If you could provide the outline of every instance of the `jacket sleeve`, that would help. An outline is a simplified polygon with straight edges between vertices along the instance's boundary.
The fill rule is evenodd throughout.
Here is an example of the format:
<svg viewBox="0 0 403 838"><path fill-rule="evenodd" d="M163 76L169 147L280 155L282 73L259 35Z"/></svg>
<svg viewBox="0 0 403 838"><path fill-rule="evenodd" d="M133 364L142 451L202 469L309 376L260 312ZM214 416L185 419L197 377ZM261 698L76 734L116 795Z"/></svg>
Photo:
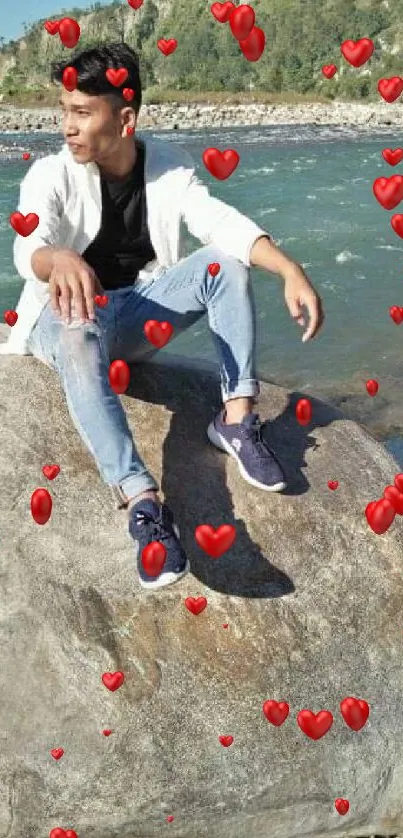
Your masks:
<svg viewBox="0 0 403 838"><path fill-rule="evenodd" d="M214 244L228 254L236 258L250 268L250 253L253 245L257 238L264 236L271 238L269 234L250 219L231 206L210 195L208 187L203 184L193 171L182 196L181 214L191 234L205 244ZM192 160L190 154L187 159Z"/></svg>
<svg viewBox="0 0 403 838"><path fill-rule="evenodd" d="M57 244L62 211L61 202L56 190L56 184L57 178L55 168L48 156L35 161L25 176L20 186L20 195L17 210L24 215L34 212L39 216L39 225L31 235L24 237L17 234L14 240L13 251L14 264L19 275L26 280L37 279L31 265L31 257L36 249L46 246L53 246Z"/></svg>

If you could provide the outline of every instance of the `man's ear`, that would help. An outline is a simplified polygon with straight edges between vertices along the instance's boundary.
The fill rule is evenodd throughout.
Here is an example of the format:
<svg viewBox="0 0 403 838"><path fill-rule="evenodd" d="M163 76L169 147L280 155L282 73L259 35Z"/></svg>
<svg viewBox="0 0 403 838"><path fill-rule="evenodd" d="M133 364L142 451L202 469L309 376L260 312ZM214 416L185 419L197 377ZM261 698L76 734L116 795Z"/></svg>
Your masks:
<svg viewBox="0 0 403 838"><path fill-rule="evenodd" d="M135 131L136 127L136 114L133 108L129 107L124 107L121 111L122 136L124 137L129 135L133 135Z"/></svg>

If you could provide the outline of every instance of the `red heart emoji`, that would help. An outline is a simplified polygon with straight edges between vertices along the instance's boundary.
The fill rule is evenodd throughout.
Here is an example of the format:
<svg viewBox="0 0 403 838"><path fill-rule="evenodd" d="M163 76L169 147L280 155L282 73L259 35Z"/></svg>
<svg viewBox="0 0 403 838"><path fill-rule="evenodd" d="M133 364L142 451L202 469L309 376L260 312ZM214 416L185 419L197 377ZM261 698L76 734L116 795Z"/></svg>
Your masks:
<svg viewBox="0 0 403 838"><path fill-rule="evenodd" d="M166 560L167 551L164 545L161 542L155 541L147 545L143 550L141 559L143 568L149 576L158 576L161 572Z"/></svg>
<svg viewBox="0 0 403 838"><path fill-rule="evenodd" d="M217 263L212 263L208 265L208 270L210 274L214 277L219 273L220 269L220 264L216 262Z"/></svg>
<svg viewBox="0 0 403 838"><path fill-rule="evenodd" d="M239 45L242 52L248 61L255 62L259 60L265 48L265 33L258 27L254 26L249 36L244 40L239 41Z"/></svg>
<svg viewBox="0 0 403 838"><path fill-rule="evenodd" d="M227 629L229 624L227 622L226 624L222 624L222 627L225 629Z"/></svg>
<svg viewBox="0 0 403 838"><path fill-rule="evenodd" d="M167 822L172 822L174 820L174 816L170 815L171 816L167 816L166 819Z"/></svg>
<svg viewBox="0 0 403 838"><path fill-rule="evenodd" d="M339 814L342 815L346 815L349 810L349 805L350 807L349 801L346 799L339 798L335 800L335 807Z"/></svg>
<svg viewBox="0 0 403 838"><path fill-rule="evenodd" d="M52 507L52 499L50 494L46 488L38 488L32 493L31 500L31 513L33 518L37 524L42 525L46 524L51 515Z"/></svg>
<svg viewBox="0 0 403 838"><path fill-rule="evenodd" d="M278 702L274 700L267 700L263 705L263 712L267 720L272 724L276 726L281 726L287 718L289 714L289 705L285 702Z"/></svg>
<svg viewBox="0 0 403 838"><path fill-rule="evenodd" d="M107 79L109 83L116 87L120 86L125 82L128 77L128 71L125 67L121 67L117 69L111 68L107 69L105 74Z"/></svg>
<svg viewBox="0 0 403 838"><path fill-rule="evenodd" d="M393 150L389 148L387 148L382 151L382 155L386 162L394 166L401 162L403 158L403 148L398 148Z"/></svg>
<svg viewBox="0 0 403 838"><path fill-rule="evenodd" d="M255 13L252 7L248 5L242 4L236 8L230 13L229 22L232 33L238 41L247 39L251 32L255 23Z"/></svg>
<svg viewBox="0 0 403 838"><path fill-rule="evenodd" d="M140 8L143 3L143 0L127 0L127 1L132 8L136 10Z"/></svg>
<svg viewBox="0 0 403 838"><path fill-rule="evenodd" d="M102 731L103 735L107 737L111 735L113 731L110 729L105 729Z"/></svg>
<svg viewBox="0 0 403 838"><path fill-rule="evenodd" d="M18 315L16 311L12 310L6 310L4 313L4 319L7 324L11 327L14 326L18 319Z"/></svg>
<svg viewBox="0 0 403 838"><path fill-rule="evenodd" d="M337 480L329 480L328 483L328 487L333 491L335 491L338 487L339 484Z"/></svg>
<svg viewBox="0 0 403 838"><path fill-rule="evenodd" d="M166 321L148 320L144 325L144 332L148 340L155 346L159 348L163 347L170 339L173 333L173 328L171 324Z"/></svg>
<svg viewBox="0 0 403 838"><path fill-rule="evenodd" d="M393 102L399 97L403 90L403 78L396 76L395 77L379 79L378 84L378 90L383 99L389 103Z"/></svg>
<svg viewBox="0 0 403 838"><path fill-rule="evenodd" d="M62 748L58 748L50 751L50 752L52 756L55 760L59 760L63 755L64 753L64 749Z"/></svg>
<svg viewBox="0 0 403 838"><path fill-rule="evenodd" d="M403 312L400 306L393 306L388 309L390 310L389 311L390 317L394 320L395 324L399 324L398 325L402 322L403 318Z"/></svg>
<svg viewBox="0 0 403 838"><path fill-rule="evenodd" d="M333 717L330 711L323 710L316 714L309 710L305 709L299 712L297 716L297 722L301 730L311 739L317 740L324 736L329 730L333 723Z"/></svg>
<svg viewBox="0 0 403 838"><path fill-rule="evenodd" d="M369 395L373 397L377 394L379 387L378 383L376 380L372 379L366 382L366 388Z"/></svg>
<svg viewBox="0 0 403 838"><path fill-rule="evenodd" d="M195 538L200 547L210 556L214 558L221 556L224 552L228 551L235 541L236 535L236 530L234 526L230 525L222 525L215 530L211 525L201 525L195 528Z"/></svg>
<svg viewBox="0 0 403 838"><path fill-rule="evenodd" d="M70 92L74 91L76 89L77 85L78 78L78 74L77 70L73 67L69 66L64 69L62 76L62 83L66 90Z"/></svg>
<svg viewBox="0 0 403 838"><path fill-rule="evenodd" d="M60 466L56 464L51 464L53 465L45 465L42 469L44 476L48 478L46 479L52 480L56 478L60 471Z"/></svg>
<svg viewBox="0 0 403 838"><path fill-rule="evenodd" d="M178 44L176 39L172 39L166 40L161 38L157 43L159 50L166 56L172 54L176 49Z"/></svg>
<svg viewBox="0 0 403 838"><path fill-rule="evenodd" d="M238 153L232 149L228 149L223 152L220 151L216 148L208 148L203 153L202 158L205 166L212 175L218 179L225 180L231 175L238 165L240 158Z"/></svg>
<svg viewBox="0 0 403 838"><path fill-rule="evenodd" d="M135 95L135 91L133 89L125 87L122 92L123 96L124 97L126 101L131 101Z"/></svg>
<svg viewBox="0 0 403 838"><path fill-rule="evenodd" d="M59 21L55 20L57 21L46 21L44 25L48 33L53 36L54 35L58 32L59 28Z"/></svg>
<svg viewBox="0 0 403 838"><path fill-rule="evenodd" d="M341 51L345 59L354 67L359 67L368 61L374 51L374 45L373 41L367 38L363 38L357 41L351 40L347 40L342 43L341 47Z"/></svg>
<svg viewBox="0 0 403 838"><path fill-rule="evenodd" d="M368 703L364 700L352 697L348 697L340 702L340 711L347 725L354 731L359 731L366 723L368 719L370 710Z"/></svg>
<svg viewBox="0 0 403 838"><path fill-rule="evenodd" d="M124 361L119 359L112 362L109 367L109 382L112 389L117 394L124 394L129 386L130 380L130 370L128 364Z"/></svg>
<svg viewBox="0 0 403 838"><path fill-rule="evenodd" d="M130 126L128 126L126 130L128 136L130 136L134 134L134 128Z"/></svg>
<svg viewBox="0 0 403 838"><path fill-rule="evenodd" d="M207 599L202 596L197 597L187 597L185 600L185 605L188 610L195 615L199 614L206 608L207 604Z"/></svg>
<svg viewBox="0 0 403 838"><path fill-rule="evenodd" d="M233 3L229 0L223 3L215 2L211 5L210 10L213 15L218 22L223 23L228 21L231 13L235 7Z"/></svg>
<svg viewBox="0 0 403 838"><path fill-rule="evenodd" d="M233 742L234 741L232 736L230 735L226 735L228 736L222 735L224 736L219 736L219 740L221 744L225 747L229 747Z"/></svg>
<svg viewBox="0 0 403 838"><path fill-rule="evenodd" d="M20 235L24 237L30 236L38 226L39 222L39 216L35 213L29 213L25 216L19 212L13 212L10 217L10 223L14 230Z"/></svg>
<svg viewBox="0 0 403 838"><path fill-rule="evenodd" d="M393 215L390 221L391 225L393 229L399 237L403 238L403 215L401 214L396 214L394 215Z"/></svg>
<svg viewBox="0 0 403 838"><path fill-rule="evenodd" d="M310 400L305 398L298 399L296 406L296 417L299 424L304 426L309 424L312 419L312 406Z"/></svg>
<svg viewBox="0 0 403 838"><path fill-rule="evenodd" d="M399 491L403 493L403 473L400 473L395 475L394 482L395 486L397 487Z"/></svg>
<svg viewBox="0 0 403 838"><path fill-rule="evenodd" d="M322 72L325 77L329 79L333 77L337 71L337 66L334 64L328 64L330 65L326 65L322 66Z"/></svg>
<svg viewBox="0 0 403 838"><path fill-rule="evenodd" d="M95 295L94 300L96 305L100 307L105 307L108 303L109 299L107 295Z"/></svg>
<svg viewBox="0 0 403 838"><path fill-rule="evenodd" d="M25 160L29 160L31 155L29 154L31 153L26 152L22 154L22 158Z"/></svg>
<svg viewBox="0 0 403 838"><path fill-rule="evenodd" d="M395 510L396 514L403 515L403 493L401 493L395 485L390 485L385 488L384 493L384 497L391 502Z"/></svg>
<svg viewBox="0 0 403 838"><path fill-rule="evenodd" d="M395 175L388 178L382 177L376 179L373 183L373 192L377 200L385 209L389 210L395 208L403 199L403 175Z"/></svg>
<svg viewBox="0 0 403 838"><path fill-rule="evenodd" d="M71 18L63 18L59 23L59 33L60 39L66 48L74 48L78 42L80 37L80 27L76 20Z"/></svg>
<svg viewBox="0 0 403 838"><path fill-rule="evenodd" d="M51 830L49 838L78 838L77 833L73 830L65 830L59 827Z"/></svg>
<svg viewBox="0 0 403 838"><path fill-rule="evenodd" d="M390 500L382 499L377 501L373 501L368 504L365 510L365 514L370 527L375 533L380 535L385 533L389 528L393 522L395 517L395 510Z"/></svg>
<svg viewBox="0 0 403 838"><path fill-rule="evenodd" d="M124 681L125 677L123 672L118 671L113 673L104 673L102 676L102 681L109 691L115 691L121 687Z"/></svg>

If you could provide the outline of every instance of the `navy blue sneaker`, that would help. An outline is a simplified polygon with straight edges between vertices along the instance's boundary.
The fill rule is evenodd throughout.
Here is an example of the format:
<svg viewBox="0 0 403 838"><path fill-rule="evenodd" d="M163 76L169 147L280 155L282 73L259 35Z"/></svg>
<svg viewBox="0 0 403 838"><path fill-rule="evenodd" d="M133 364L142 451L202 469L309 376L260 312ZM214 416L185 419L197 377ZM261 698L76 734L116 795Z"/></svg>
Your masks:
<svg viewBox="0 0 403 838"><path fill-rule="evenodd" d="M129 516L129 532L133 539L138 542L137 557L137 563L140 585L146 588L158 588L172 584L181 579L190 569L190 565L186 555L179 541L179 528L174 524L172 510L165 504L160 504L150 499L144 498L131 508ZM151 576L146 573L141 560L142 552L147 545L157 540L163 544L167 552L165 563L160 574L156 576Z"/></svg>
<svg viewBox="0 0 403 838"><path fill-rule="evenodd" d="M240 473L244 479L252 485L265 491L278 492L283 490L287 485L283 471L274 453L263 440L261 434L261 428L262 424L257 413L252 413L245 416L240 424L224 424L223 419L223 411L221 411L209 425L207 431L208 438L213 445L229 454L237 461Z"/></svg>

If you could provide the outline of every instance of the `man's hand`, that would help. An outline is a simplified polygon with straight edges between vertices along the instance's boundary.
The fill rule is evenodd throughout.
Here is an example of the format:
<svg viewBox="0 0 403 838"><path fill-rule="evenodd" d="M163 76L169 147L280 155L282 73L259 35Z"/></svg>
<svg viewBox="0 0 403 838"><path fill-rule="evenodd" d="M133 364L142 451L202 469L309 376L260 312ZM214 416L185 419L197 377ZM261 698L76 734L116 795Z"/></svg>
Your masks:
<svg viewBox="0 0 403 838"><path fill-rule="evenodd" d="M79 254L72 250L65 250L56 250L53 256L53 267L49 279L49 286L51 306L55 312L59 314L69 323L72 315L72 307L76 317L84 321L95 320L95 308L94 295L103 293L103 289L94 271Z"/></svg>
<svg viewBox="0 0 403 838"><path fill-rule="evenodd" d="M306 342L316 336L323 323L325 316L322 307L322 303L321 299L303 270L299 265L296 264L284 274L284 286L285 300L291 315L300 326L305 327L306 323L302 307L307 307L309 318L309 326L302 337L302 342Z"/></svg>

